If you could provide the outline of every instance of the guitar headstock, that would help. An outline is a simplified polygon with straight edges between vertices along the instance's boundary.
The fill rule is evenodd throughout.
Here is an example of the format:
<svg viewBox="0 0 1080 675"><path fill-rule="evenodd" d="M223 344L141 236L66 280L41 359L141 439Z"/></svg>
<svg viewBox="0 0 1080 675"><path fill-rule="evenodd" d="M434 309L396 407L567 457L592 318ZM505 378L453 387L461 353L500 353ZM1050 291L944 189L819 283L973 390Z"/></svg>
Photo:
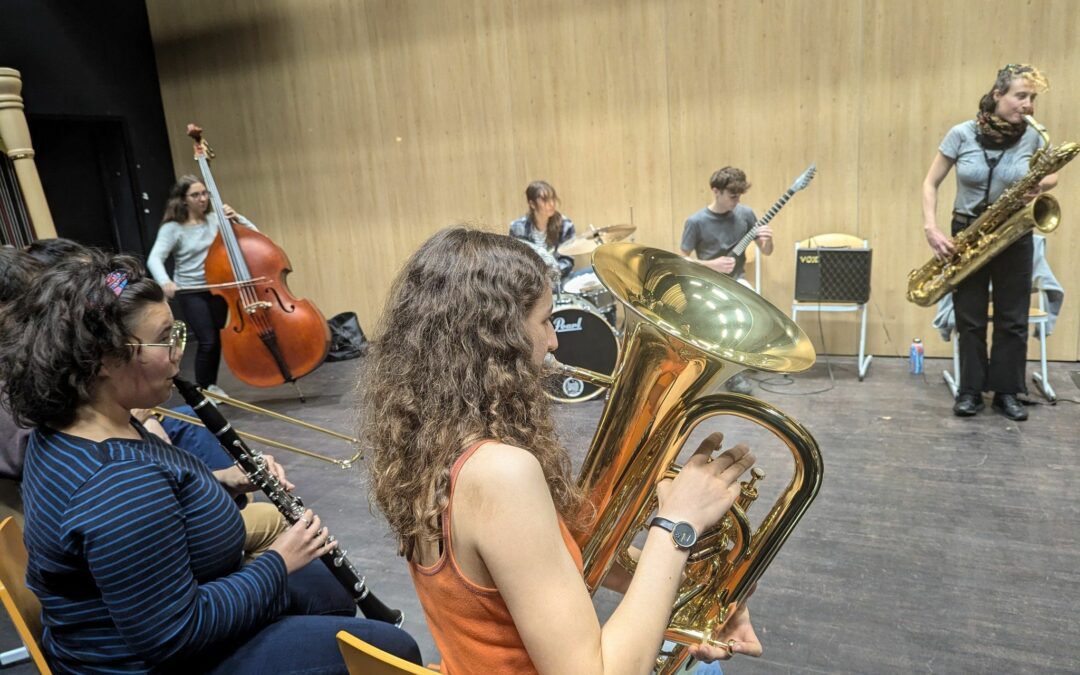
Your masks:
<svg viewBox="0 0 1080 675"><path fill-rule="evenodd" d="M203 137L203 129L190 122L187 126L186 134L194 140L194 159L198 160L202 158L209 160L214 159L214 152L208 143Z"/></svg>
<svg viewBox="0 0 1080 675"><path fill-rule="evenodd" d="M805 189L809 184L816 174L816 166L813 162L793 183L789 189L792 192L796 192Z"/></svg>

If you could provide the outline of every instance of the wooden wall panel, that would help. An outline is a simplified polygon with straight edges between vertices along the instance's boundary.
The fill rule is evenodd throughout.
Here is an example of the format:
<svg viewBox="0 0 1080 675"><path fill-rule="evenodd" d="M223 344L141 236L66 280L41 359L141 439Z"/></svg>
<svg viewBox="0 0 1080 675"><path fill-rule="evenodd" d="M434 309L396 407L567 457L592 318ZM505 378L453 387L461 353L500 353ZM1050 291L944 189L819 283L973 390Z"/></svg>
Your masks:
<svg viewBox="0 0 1080 675"><path fill-rule="evenodd" d="M905 354L910 337L922 335L932 356L949 353L928 327L932 313L905 302L906 273L929 256L920 228L920 183L937 145L949 126L969 116L1000 64L1028 60L1046 69L1053 85L1036 112L1056 140L1080 139L1076 116L1080 59L1069 28L1080 24L1080 5L1063 0L890 3L884 0L620 2L421 0L192 0L184 5L147 0L177 174L194 170L183 128L190 119L202 123L219 154L215 174L228 201L248 215L288 251L294 264L293 290L315 300L327 315L353 308L366 328L374 325L393 275L419 242L441 226L465 220L498 232L524 211L523 189L530 179L545 178L558 187L563 209L580 227L634 221L640 243L676 249L685 217L707 203L709 173L727 163L745 168L755 186L743 201L762 214L811 160L820 174L775 220L776 252L763 266L765 296L786 309L794 286L794 241L816 233L844 230L868 238L876 250L869 347L879 355ZM1050 261L1066 289L1080 288L1080 271L1069 265L1068 254L1080 241L1072 222L1080 167L1069 167L1056 192L1067 218L1051 240ZM1074 360L1080 355L1080 314L1070 296L1050 346L1052 358ZM832 315L822 322L829 352L852 353L856 345L855 315ZM953 193L951 175L942 191L941 219L945 218ZM804 326L817 340L817 322L810 314Z"/></svg>
<svg viewBox="0 0 1080 675"><path fill-rule="evenodd" d="M797 194L773 221L775 248L773 255L762 259L762 294L787 312L794 292L794 243L815 234L833 231L856 232L857 173L851 170L858 158L859 61L859 5L843 0L817 2L707 3L688 0L670 6L668 38L670 97L672 128L673 239L677 247L686 217L704 206L712 197L708 182L712 172L728 164L744 169L753 187L742 199L760 218L812 161L819 171L809 188ZM825 316L822 326L827 348L834 353L851 353L857 349L854 314ZM805 314L799 320L820 350L815 314Z"/></svg>
<svg viewBox="0 0 1080 675"><path fill-rule="evenodd" d="M1036 116L1049 130L1052 142L1080 139L1080 120L1073 112L1080 101L1080 55L1067 27L1080 25L1080 5L1067 2L968 4L921 0L901 4L878 0L865 3L863 26L863 108L860 116L859 219L873 235L875 254L873 283L875 312L884 316L871 332L876 353L905 350L912 336L922 336L929 355L951 355L951 345L942 341L928 325L934 312L903 301L907 273L931 257L922 231L921 182L942 139L951 126L975 114L979 98L991 88L997 70L1008 62L1031 62L1047 72L1052 88L1036 101ZM1072 197L1080 183L1080 163L1063 169L1060 185L1052 193L1062 204L1064 224L1048 240L1048 257L1053 270L1066 290L1080 290L1080 269L1069 263L1069 255L1080 243L1080 201ZM1052 358L1076 360L1079 318L1075 296L1067 295L1063 313L1048 344ZM947 232L955 187L954 174L949 174L939 194L938 223ZM894 343L886 343L883 326L887 327ZM1029 355L1038 356L1034 340Z"/></svg>

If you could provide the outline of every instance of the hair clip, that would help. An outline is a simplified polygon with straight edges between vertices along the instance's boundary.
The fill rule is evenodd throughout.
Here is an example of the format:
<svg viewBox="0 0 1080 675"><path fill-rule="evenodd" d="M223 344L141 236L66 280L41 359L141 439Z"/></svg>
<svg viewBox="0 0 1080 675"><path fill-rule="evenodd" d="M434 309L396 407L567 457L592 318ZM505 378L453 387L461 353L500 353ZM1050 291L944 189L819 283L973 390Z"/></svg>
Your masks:
<svg viewBox="0 0 1080 675"><path fill-rule="evenodd" d="M127 286L129 278L127 272L117 270L109 273L105 278L105 284L116 296L120 296L123 291Z"/></svg>

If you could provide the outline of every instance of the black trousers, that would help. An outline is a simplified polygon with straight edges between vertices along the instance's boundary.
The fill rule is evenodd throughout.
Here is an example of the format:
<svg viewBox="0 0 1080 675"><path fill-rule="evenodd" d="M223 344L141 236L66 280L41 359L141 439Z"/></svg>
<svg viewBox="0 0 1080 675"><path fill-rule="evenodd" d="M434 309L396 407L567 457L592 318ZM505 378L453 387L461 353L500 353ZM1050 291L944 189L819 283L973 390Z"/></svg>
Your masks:
<svg viewBox="0 0 1080 675"><path fill-rule="evenodd" d="M1027 234L993 258L985 265L958 285L953 295L960 361L960 377L959 392L978 395L985 391L1006 394L1027 393L1025 377L1028 336L1028 323L1033 266L1033 240L1031 234ZM987 348L988 303L991 298L990 284L992 283L993 323L992 345L988 357ZM967 219L953 218L952 227L953 237L968 225Z"/></svg>
<svg viewBox="0 0 1080 675"><path fill-rule="evenodd" d="M217 383L221 354L221 344L220 331L224 326L227 318L228 306L223 298L204 291L193 293L181 293L176 296L185 320L198 343L195 360L195 379L198 386L204 388Z"/></svg>

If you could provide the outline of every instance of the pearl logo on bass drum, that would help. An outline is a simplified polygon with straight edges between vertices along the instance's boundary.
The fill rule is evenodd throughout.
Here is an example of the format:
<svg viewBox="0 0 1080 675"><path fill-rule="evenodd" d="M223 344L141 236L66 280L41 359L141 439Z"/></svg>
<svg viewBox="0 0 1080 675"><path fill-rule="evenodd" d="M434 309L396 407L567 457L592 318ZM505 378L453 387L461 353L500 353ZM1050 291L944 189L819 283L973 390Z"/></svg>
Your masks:
<svg viewBox="0 0 1080 675"><path fill-rule="evenodd" d="M562 363L610 375L614 370L619 354L619 341L614 329L603 316L599 314L596 307L585 299L567 295L560 295L555 299L551 323L558 337L558 346L553 356ZM555 401L566 402L576 402L589 400L603 393L606 389L568 375L552 373L544 378L544 392Z"/></svg>
<svg viewBox="0 0 1080 675"><path fill-rule="evenodd" d="M582 322L584 318L579 316L575 322L568 322L563 316L554 316L552 320L553 327L556 333L579 332L583 330Z"/></svg>
<svg viewBox="0 0 1080 675"><path fill-rule="evenodd" d="M572 377L567 377L562 384L562 390L566 397L573 399L583 395L585 385L583 381Z"/></svg>

